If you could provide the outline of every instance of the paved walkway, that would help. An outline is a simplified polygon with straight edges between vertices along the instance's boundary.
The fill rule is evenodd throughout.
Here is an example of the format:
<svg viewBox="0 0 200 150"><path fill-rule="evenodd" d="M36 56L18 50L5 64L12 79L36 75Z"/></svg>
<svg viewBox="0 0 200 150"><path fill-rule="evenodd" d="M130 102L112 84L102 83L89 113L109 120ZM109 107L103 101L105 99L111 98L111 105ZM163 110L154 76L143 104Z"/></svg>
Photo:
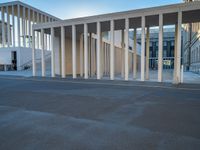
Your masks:
<svg viewBox="0 0 200 150"><path fill-rule="evenodd" d="M0 150L30 150L34 149L41 150L105 150L130 150L134 149L139 150L200 150L200 98L200 85L180 85L176 86L171 84L163 83L135 82L115 81L79 80L65 79L10 77L0 76Z"/></svg>
<svg viewBox="0 0 200 150"><path fill-rule="evenodd" d="M28 77L32 77L32 70L27 70L23 71L9 71L3 72L5 71L0 71L0 76L15 76ZM198 74L191 72L184 72L184 83L200 84L200 74ZM164 70L163 73L163 81L165 82L172 83L173 77L173 71L171 70ZM150 71L150 79L147 81L151 81L156 82L157 80L157 71ZM51 76L51 71L49 66L48 69L46 71L46 76L49 77ZM122 75L116 75L115 78L117 80L123 80L121 76ZM137 75L137 79L134 81L140 81L140 72L138 72ZM37 76L41 76L41 71L39 68L37 71ZM109 75L103 77L104 80L109 80ZM130 81L133 80L133 74L132 76L130 73L129 78ZM95 79L97 77L95 76L91 78Z"/></svg>

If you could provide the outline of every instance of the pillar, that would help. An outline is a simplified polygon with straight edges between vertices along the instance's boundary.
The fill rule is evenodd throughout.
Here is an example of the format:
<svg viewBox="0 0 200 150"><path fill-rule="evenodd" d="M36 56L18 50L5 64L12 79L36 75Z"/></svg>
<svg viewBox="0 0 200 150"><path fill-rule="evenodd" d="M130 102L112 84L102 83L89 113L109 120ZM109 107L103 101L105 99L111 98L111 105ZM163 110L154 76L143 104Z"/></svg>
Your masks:
<svg viewBox="0 0 200 150"><path fill-rule="evenodd" d="M76 26L74 25L72 25L72 68L73 66L72 70L73 74L73 78L74 80L77 76L76 71Z"/></svg>
<svg viewBox="0 0 200 150"><path fill-rule="evenodd" d="M110 79L113 80L114 80L114 20L111 20L110 23Z"/></svg>
<svg viewBox="0 0 200 150"><path fill-rule="evenodd" d="M177 84L176 83L177 69L177 32L178 34L177 30L178 32L177 23L175 26L175 36L174 49L174 68L173 79L173 83Z"/></svg>
<svg viewBox="0 0 200 150"><path fill-rule="evenodd" d="M25 29L25 19L26 21L25 14L25 7L23 7L23 15L22 24L22 28L23 42L23 46L26 47L26 41L25 38L26 40Z"/></svg>
<svg viewBox="0 0 200 150"><path fill-rule="evenodd" d="M39 45L39 32L37 32L37 48L39 49L40 48ZM39 13L37 11L37 23L39 23Z"/></svg>
<svg viewBox="0 0 200 150"><path fill-rule="evenodd" d="M159 41L158 56L158 82L162 82L163 79L162 78L163 64L163 14L159 14Z"/></svg>
<svg viewBox="0 0 200 150"><path fill-rule="evenodd" d="M125 64L123 63L125 63L124 59L125 57L124 52L125 54L125 50L124 37L124 30L121 30L121 77L124 78L125 74Z"/></svg>
<svg viewBox="0 0 200 150"><path fill-rule="evenodd" d="M5 47L5 25L4 27L5 23L4 12L4 8L2 5L1 9L1 13L2 17L1 16L2 22L2 47Z"/></svg>
<svg viewBox="0 0 200 150"><path fill-rule="evenodd" d="M61 26L61 77L64 78L66 77L66 72L65 57L65 27L63 26Z"/></svg>
<svg viewBox="0 0 200 150"><path fill-rule="evenodd" d="M51 27L51 76L54 77L55 77L55 55L54 42L54 29L55 28Z"/></svg>
<svg viewBox="0 0 200 150"><path fill-rule="evenodd" d="M10 47L10 32L11 34L10 27L10 16L8 8L8 6L6 6L7 18L7 38L8 42L7 43L8 47Z"/></svg>
<svg viewBox="0 0 200 150"><path fill-rule="evenodd" d="M129 20L127 17L125 20L125 54L124 61L125 67L124 65L125 69L125 80L128 80L129 76Z"/></svg>
<svg viewBox="0 0 200 150"><path fill-rule="evenodd" d="M15 21L14 16L15 18L14 11L14 5L12 5L12 18L13 32L13 39L12 44L13 42L13 47L15 47Z"/></svg>
<svg viewBox="0 0 200 150"><path fill-rule="evenodd" d="M80 76L83 77L83 63L84 65L83 57L84 53L83 55L83 36L81 33L80 38Z"/></svg>
<svg viewBox="0 0 200 150"><path fill-rule="evenodd" d="M144 77L145 67L145 16L142 16L142 24L141 22L142 26L142 30L141 33L142 31L141 36L141 81L144 81Z"/></svg>
<svg viewBox="0 0 200 150"><path fill-rule="evenodd" d="M88 25L86 24L84 24L84 78L87 79L88 79Z"/></svg>
<svg viewBox="0 0 200 150"><path fill-rule="evenodd" d="M35 32L36 31L32 30L32 70L33 76L36 76L36 68L35 55Z"/></svg>
<svg viewBox="0 0 200 150"><path fill-rule="evenodd" d="M146 41L146 80L149 80L149 46L150 42L149 44L150 40L149 37L150 39L149 35L150 37L149 33L150 35L149 31L150 33L149 28L149 27L147 27Z"/></svg>
<svg viewBox="0 0 200 150"><path fill-rule="evenodd" d="M103 78L104 72L104 42L102 40L102 33L99 34L101 34L100 37L101 37L100 40L101 47L100 48L101 57L100 58L101 68L100 66L101 72L100 70L101 78Z"/></svg>
<svg viewBox="0 0 200 150"><path fill-rule="evenodd" d="M28 38L28 43L29 43L28 47L31 47L31 42L30 38L31 34L31 23L30 12L30 8L28 8L28 35L29 33Z"/></svg>
<svg viewBox="0 0 200 150"><path fill-rule="evenodd" d="M137 30L135 27L134 32L134 37L133 35L134 39L133 46L134 53L134 57L133 70L133 78L136 79L137 77Z"/></svg>
<svg viewBox="0 0 200 150"><path fill-rule="evenodd" d="M177 71L176 78L176 83L180 83L181 81L181 33L182 19L182 13L180 10L178 13L178 17L177 32L177 69L176 67Z"/></svg>
<svg viewBox="0 0 200 150"><path fill-rule="evenodd" d="M96 57L97 55L97 79L100 79L101 77L101 27L100 22L97 22L97 52Z"/></svg>
<svg viewBox="0 0 200 150"><path fill-rule="evenodd" d="M21 47L21 43L20 34L20 5L18 3L17 8L18 8L17 11L18 15L17 16L17 20L18 26L17 24L18 29L18 33L17 31L18 35L17 38L18 36L18 47Z"/></svg>
<svg viewBox="0 0 200 150"><path fill-rule="evenodd" d="M42 73L42 77L45 77L45 69L46 71L45 66L45 58L44 45L44 29L41 29L41 61Z"/></svg>

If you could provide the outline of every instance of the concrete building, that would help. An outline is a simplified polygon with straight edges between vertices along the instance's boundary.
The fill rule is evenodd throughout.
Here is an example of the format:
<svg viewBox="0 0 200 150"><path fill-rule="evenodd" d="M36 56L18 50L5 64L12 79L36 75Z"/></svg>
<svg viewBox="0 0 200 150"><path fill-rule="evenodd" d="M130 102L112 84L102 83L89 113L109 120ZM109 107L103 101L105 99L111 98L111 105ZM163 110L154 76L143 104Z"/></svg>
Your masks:
<svg viewBox="0 0 200 150"><path fill-rule="evenodd" d="M174 51L175 31L174 27L167 27L163 29L163 69L173 69L174 67ZM149 69L153 70L157 70L158 68L158 59L159 41L159 28L152 28L151 30L150 28L149 39ZM138 32L137 37L137 41L140 45L141 43L141 35L140 37L141 32ZM146 45L147 45L146 41L145 44Z"/></svg>
<svg viewBox="0 0 200 150"><path fill-rule="evenodd" d="M95 16L59 21L51 23L37 24L33 26L33 37L37 34L41 34L42 56L42 76L45 77L44 44L44 34L51 34L51 75L53 78L57 74L64 78L68 75L72 75L72 78L77 78L77 74L86 79L90 77L90 68L93 64L96 79L101 79L105 77L105 69L106 67L108 76L112 80L116 79L116 74L122 72L124 80L129 80L136 77L137 69L136 71L137 65L136 52L134 56L134 53L137 49L135 41L133 47L133 54L129 50L129 36L130 30L136 30L141 27L141 47L140 70L139 80L143 81L148 80L149 72L149 67L144 67L149 65L149 61L144 61L149 59L149 27L159 27L159 34L158 67L157 82L163 82L163 26L168 25L175 25L175 39L174 43L175 47L174 56L174 73L173 82L178 84L181 80L181 36L182 24L192 23L200 21L200 2L192 2L190 3L183 3L137 10L115 13ZM33 76L37 76L35 57L36 57L35 42L33 39ZM115 40L117 31L122 31L121 38L122 47L117 49ZM105 48L102 44L102 34L107 31L109 34L108 46ZM118 70L117 66L122 64L124 66L124 70ZM131 71L129 62L133 62L133 74ZM136 39L136 32L134 32L134 39ZM131 54L135 60L131 61ZM147 41L145 47L145 36ZM107 54L105 57L105 50L107 50Z"/></svg>
<svg viewBox="0 0 200 150"><path fill-rule="evenodd" d="M200 22L194 22L192 23L186 24L184 25L183 48L183 62L185 70L195 72L200 74ZM186 0L186 2L191 2L195 0L193 0ZM198 0L197 0L195 1L200 1Z"/></svg>
<svg viewBox="0 0 200 150"><path fill-rule="evenodd" d="M19 1L13 1L15 2L1 3L0 4L0 70L20 70L32 64L32 25L37 23L37 24L41 23L58 21L59 19L53 16L35 8L23 3ZM35 37L36 51L35 49L36 55L36 59L40 59L41 57L40 52L41 47L39 42L41 37L37 34ZM50 41L49 43L50 38L49 35L44 35L44 40L46 55L50 54L50 52L46 51L50 49Z"/></svg>

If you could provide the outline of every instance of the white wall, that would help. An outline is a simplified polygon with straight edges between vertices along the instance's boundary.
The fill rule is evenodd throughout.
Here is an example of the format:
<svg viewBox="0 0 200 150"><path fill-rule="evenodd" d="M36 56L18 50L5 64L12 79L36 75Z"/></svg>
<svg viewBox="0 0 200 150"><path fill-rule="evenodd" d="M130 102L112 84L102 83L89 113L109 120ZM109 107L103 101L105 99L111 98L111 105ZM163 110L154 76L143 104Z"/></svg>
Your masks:
<svg viewBox="0 0 200 150"><path fill-rule="evenodd" d="M11 51L4 50L0 50L0 64L8 64L8 65L12 63L11 60L12 62L11 58L12 60L11 55Z"/></svg>

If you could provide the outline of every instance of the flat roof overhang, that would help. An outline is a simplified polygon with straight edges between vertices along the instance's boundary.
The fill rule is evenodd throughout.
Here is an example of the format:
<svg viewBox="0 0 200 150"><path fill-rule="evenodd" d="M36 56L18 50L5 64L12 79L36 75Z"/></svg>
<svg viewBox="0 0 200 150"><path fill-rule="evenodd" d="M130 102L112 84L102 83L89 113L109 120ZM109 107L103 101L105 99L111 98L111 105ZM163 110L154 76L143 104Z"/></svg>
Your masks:
<svg viewBox="0 0 200 150"><path fill-rule="evenodd" d="M145 15L145 23L146 27L154 27L159 25L159 14L163 14L163 25L173 25L177 24L178 18L178 12L182 12L182 24L198 22L200 22L200 1L194 1L196 2L187 3L183 3L163 6L148 8L129 11L113 13L101 15L87 17L71 19L67 20L53 22L49 23L37 24L32 27L36 30L39 30L43 28L46 29L53 27L55 27L55 30L58 31L60 26L65 26L66 30L66 32L71 34L71 26L76 24L77 34L83 33L84 28L83 28L85 23L89 24L88 25L88 32L91 33L96 33L96 22L100 22L101 24L101 30L102 32L109 31L110 29L110 20L114 20L115 31L116 30L121 30L125 29L125 19L128 18L129 20L129 28L141 28L141 17ZM46 33L50 33L50 30L46 30L45 29Z"/></svg>

